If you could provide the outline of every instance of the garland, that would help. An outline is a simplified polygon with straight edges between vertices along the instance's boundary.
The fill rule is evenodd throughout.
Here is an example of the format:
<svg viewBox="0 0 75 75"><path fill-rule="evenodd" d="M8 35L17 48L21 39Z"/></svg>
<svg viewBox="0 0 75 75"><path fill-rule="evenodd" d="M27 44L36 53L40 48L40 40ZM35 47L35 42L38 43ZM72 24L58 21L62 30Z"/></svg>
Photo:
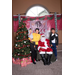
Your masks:
<svg viewBox="0 0 75 75"><path fill-rule="evenodd" d="M30 53L26 55L20 55L22 54L19 55L17 54L15 55L22 56L26 57L32 54Z"/></svg>
<svg viewBox="0 0 75 75"><path fill-rule="evenodd" d="M23 39L21 40L16 40L16 42L22 42L24 40L29 40L27 39Z"/></svg>
<svg viewBox="0 0 75 75"><path fill-rule="evenodd" d="M44 20L46 18L44 17L40 18L38 19L40 20Z"/></svg>
<svg viewBox="0 0 75 75"><path fill-rule="evenodd" d="M16 32L18 33L22 33L27 32L29 31L22 31L20 32Z"/></svg>
<svg viewBox="0 0 75 75"><path fill-rule="evenodd" d="M37 17L33 18L30 18L31 21L35 20L36 18Z"/></svg>
<svg viewBox="0 0 75 75"><path fill-rule="evenodd" d="M58 18L57 16L57 20L59 20L63 17L62 16L61 14Z"/></svg>
<svg viewBox="0 0 75 75"><path fill-rule="evenodd" d="M29 18L24 18L21 20L25 21Z"/></svg>
<svg viewBox="0 0 75 75"><path fill-rule="evenodd" d="M13 21L18 21L18 18L13 18Z"/></svg>
<svg viewBox="0 0 75 75"><path fill-rule="evenodd" d="M15 46L15 49L19 49L20 48L21 49L25 47L30 46L31 45L23 45L23 47L18 47L16 48Z"/></svg>
<svg viewBox="0 0 75 75"><path fill-rule="evenodd" d="M52 20L54 16L53 14L51 17L47 17L48 20Z"/></svg>
<svg viewBox="0 0 75 75"><path fill-rule="evenodd" d="M51 17L47 17L48 20L52 20L53 18L53 14ZM45 16L41 18L39 16L39 20L44 20L45 18ZM61 14L58 18L57 16L57 20L60 20L62 16ZM13 18L13 21L18 21L18 18ZM30 18L31 21L35 20L36 18L37 17L33 18ZM25 21L29 18L23 18L22 21Z"/></svg>

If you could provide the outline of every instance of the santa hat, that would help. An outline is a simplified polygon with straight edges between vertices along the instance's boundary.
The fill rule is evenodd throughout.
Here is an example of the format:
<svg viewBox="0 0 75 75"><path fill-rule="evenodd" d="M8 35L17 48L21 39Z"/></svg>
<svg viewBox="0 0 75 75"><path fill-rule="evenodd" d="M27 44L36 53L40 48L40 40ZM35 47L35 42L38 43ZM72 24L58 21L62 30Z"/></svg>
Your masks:
<svg viewBox="0 0 75 75"><path fill-rule="evenodd" d="M41 36L45 36L45 34L40 34Z"/></svg>

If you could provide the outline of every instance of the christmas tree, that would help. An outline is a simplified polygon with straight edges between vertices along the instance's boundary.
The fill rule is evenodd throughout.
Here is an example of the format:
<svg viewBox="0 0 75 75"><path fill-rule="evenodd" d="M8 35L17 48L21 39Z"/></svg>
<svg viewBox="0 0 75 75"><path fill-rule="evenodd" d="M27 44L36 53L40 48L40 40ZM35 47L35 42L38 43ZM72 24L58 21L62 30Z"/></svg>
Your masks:
<svg viewBox="0 0 75 75"><path fill-rule="evenodd" d="M16 36L14 50L13 55L12 53L13 58L21 58L19 59L25 58L30 56L30 43L28 39L28 31L26 27L26 24L22 22L24 21L22 20L19 25L19 27L17 31Z"/></svg>

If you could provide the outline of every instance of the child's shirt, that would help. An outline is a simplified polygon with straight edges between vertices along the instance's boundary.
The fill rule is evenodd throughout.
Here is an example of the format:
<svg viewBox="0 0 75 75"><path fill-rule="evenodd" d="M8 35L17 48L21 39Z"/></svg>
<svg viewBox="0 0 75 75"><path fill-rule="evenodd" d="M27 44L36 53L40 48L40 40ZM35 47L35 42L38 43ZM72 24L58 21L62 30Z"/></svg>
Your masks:
<svg viewBox="0 0 75 75"><path fill-rule="evenodd" d="M33 36L32 33L31 34L29 33L28 36L30 38L33 39ZM30 34L30 35L29 35Z"/></svg>

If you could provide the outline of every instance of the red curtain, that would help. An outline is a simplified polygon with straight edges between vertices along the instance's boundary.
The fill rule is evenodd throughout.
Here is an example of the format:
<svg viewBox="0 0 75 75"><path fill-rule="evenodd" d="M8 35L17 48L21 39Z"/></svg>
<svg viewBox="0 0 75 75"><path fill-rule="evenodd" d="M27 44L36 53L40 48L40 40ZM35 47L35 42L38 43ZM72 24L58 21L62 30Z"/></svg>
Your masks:
<svg viewBox="0 0 75 75"><path fill-rule="evenodd" d="M14 28L14 32L16 32L19 26L18 16L13 16L13 22Z"/></svg>
<svg viewBox="0 0 75 75"><path fill-rule="evenodd" d="M58 30L62 30L62 15L57 15L57 28Z"/></svg>

